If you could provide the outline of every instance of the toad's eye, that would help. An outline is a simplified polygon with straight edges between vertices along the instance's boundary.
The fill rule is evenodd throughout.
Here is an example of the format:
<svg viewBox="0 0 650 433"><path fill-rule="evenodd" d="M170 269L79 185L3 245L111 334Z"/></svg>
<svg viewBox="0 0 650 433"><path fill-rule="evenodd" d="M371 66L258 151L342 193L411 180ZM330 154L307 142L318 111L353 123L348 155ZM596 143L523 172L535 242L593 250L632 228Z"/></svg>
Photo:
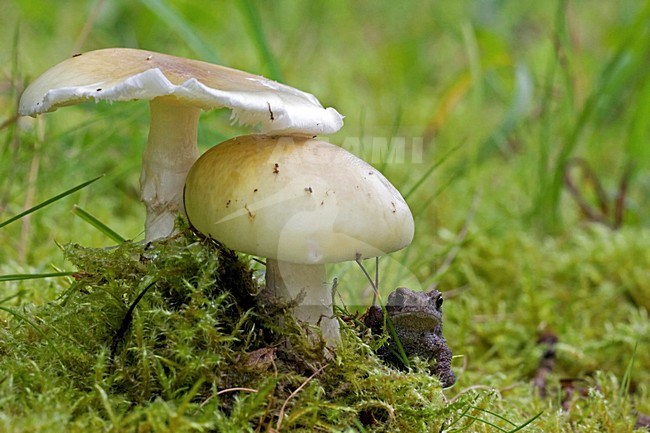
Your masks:
<svg viewBox="0 0 650 433"><path fill-rule="evenodd" d="M439 296L436 300L436 307L439 311L440 310L443 303L443 299L442 296Z"/></svg>

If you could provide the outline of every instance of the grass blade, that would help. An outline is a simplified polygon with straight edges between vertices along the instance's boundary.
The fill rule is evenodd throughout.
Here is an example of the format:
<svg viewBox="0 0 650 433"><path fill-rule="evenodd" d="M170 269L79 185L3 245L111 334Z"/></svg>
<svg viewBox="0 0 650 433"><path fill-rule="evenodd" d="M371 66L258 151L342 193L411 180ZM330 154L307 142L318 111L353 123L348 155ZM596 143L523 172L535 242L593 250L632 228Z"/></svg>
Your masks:
<svg viewBox="0 0 650 433"><path fill-rule="evenodd" d="M438 167L442 164L454 153L464 145L464 143L460 143L451 149L441 158L433 164L409 190L403 196L405 200L408 200L411 195L427 180L437 167Z"/></svg>
<svg viewBox="0 0 650 433"><path fill-rule="evenodd" d="M503 416L498 414L495 412L485 409L479 407L473 406L473 409L486 413L487 413L512 425L512 426L516 426L516 424Z"/></svg>
<svg viewBox="0 0 650 433"><path fill-rule="evenodd" d="M515 70L515 86L512 99L510 106L501 123L480 146L476 160L477 164L481 164L495 155L499 153L506 155L512 153L506 146L508 138L513 134L516 129L526 118L531 109L533 98L533 80L530 73L524 64L518 64Z"/></svg>
<svg viewBox="0 0 650 433"><path fill-rule="evenodd" d="M14 274L0 275L0 282L17 281L46 278L69 276L74 274L74 272L56 272L52 273L28 274Z"/></svg>
<svg viewBox="0 0 650 433"><path fill-rule="evenodd" d="M475 421L481 422L494 428L502 432L507 433L513 433L517 432L521 430L530 424L542 415L543 411L540 412L535 415L522 424L517 426L515 423L500 415L495 412L485 409L471 405L470 406L472 409L486 413L491 415L505 422L510 424L516 428L510 430L506 430L484 419L477 417L465 414L462 415L466 417Z"/></svg>
<svg viewBox="0 0 650 433"><path fill-rule="evenodd" d="M520 425L516 428L512 430L511 430L507 433L514 433L521 430L530 424L538 418L543 414L543 411L541 411L531 418L524 423Z"/></svg>
<svg viewBox="0 0 650 433"><path fill-rule="evenodd" d="M219 57L213 49L207 44L202 41L196 34L195 30L178 12L173 9L163 0L140 0L142 4L155 14L159 19L165 23L170 30L178 34L185 42L202 60L214 63L219 63Z"/></svg>
<svg viewBox="0 0 650 433"><path fill-rule="evenodd" d="M500 427L495 424L488 421L484 419L470 415L465 415L465 417L474 421L480 422L489 426L499 431L504 433L508 433L508 431Z"/></svg>
<svg viewBox="0 0 650 433"><path fill-rule="evenodd" d="M122 243L126 242L126 239L113 230L93 215L86 211L82 208L75 204L72 212L83 220L88 223L113 240L118 243Z"/></svg>
<svg viewBox="0 0 650 433"><path fill-rule="evenodd" d="M576 122L559 149L558 155L552 175L548 197L543 197L546 201L548 219L552 228L560 223L560 200L563 187L564 172L567 162L578 145L581 137L588 128L589 122L599 110L609 109L616 104L616 99L611 96L621 94L630 84L630 75L646 66L642 60L635 62L629 62L630 53L640 43L645 42L643 29L645 28L650 12L650 6L646 5L634 22L629 25L629 29L621 39L617 48L605 63L593 88L577 116Z"/></svg>
<svg viewBox="0 0 650 433"><path fill-rule="evenodd" d="M550 189L549 174L551 163L551 154L550 150L553 137L552 132L554 125L553 121L555 117L550 114L554 100L554 84L556 75L559 68L559 57L553 54L550 59L545 71L541 94L540 113L539 143L538 148L539 155L537 165L538 187L537 196L533 204L533 208L531 214L531 218L539 217L543 211L549 211L544 208L545 201L549 194ZM557 41L556 44L559 48L561 42L559 34L562 34L563 25L566 14L566 1L559 1L556 10L554 23L555 27L554 33ZM544 214L541 218L545 219L548 214Z"/></svg>
<svg viewBox="0 0 650 433"><path fill-rule="evenodd" d="M384 173L389 162L391 158L392 153L396 143L396 136L398 132L401 125L402 115L402 109L400 108L396 114L391 133L389 136L390 137L386 154L386 156L379 168L380 172ZM399 160L395 162L400 162Z"/></svg>
<svg viewBox="0 0 650 433"><path fill-rule="evenodd" d="M422 201L419 207L413 211L413 215L417 217L421 215L445 189L451 185L459 179L461 179L466 171L466 167L462 166L449 176L449 178L433 192L430 197Z"/></svg>
<svg viewBox="0 0 650 433"><path fill-rule="evenodd" d="M12 299L22 296L25 292L26 291L22 290L18 292L8 296L2 299L0 299L0 304L7 302Z"/></svg>
<svg viewBox="0 0 650 433"><path fill-rule="evenodd" d="M259 54L262 59L267 66L269 78L278 81L282 81L282 75L277 61L270 49L262 27L262 21L257 9L250 0L240 0L240 7L251 32Z"/></svg>
<svg viewBox="0 0 650 433"><path fill-rule="evenodd" d="M621 383L619 394L619 399L624 400L629 394L630 387L633 370L634 362L636 358L638 344L638 340L634 346L634 348Z"/></svg>
<svg viewBox="0 0 650 433"><path fill-rule="evenodd" d="M49 205L91 184L103 177L105 175L102 175L78 185L62 193L44 201L3 222L0 222L0 228L1 228L23 217Z"/></svg>

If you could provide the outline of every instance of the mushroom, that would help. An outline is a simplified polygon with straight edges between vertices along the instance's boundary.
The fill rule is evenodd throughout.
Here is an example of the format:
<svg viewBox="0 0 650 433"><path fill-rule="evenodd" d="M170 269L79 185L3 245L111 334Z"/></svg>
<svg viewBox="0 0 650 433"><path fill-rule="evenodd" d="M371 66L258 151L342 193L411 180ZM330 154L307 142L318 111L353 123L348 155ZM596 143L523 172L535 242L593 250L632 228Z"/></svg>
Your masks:
<svg viewBox="0 0 650 433"><path fill-rule="evenodd" d="M370 165L338 146L306 137L289 136L248 135L232 139L215 146L200 157L190 170L186 182L184 196L186 215L195 229L220 241L226 246L245 253L266 257L266 290L276 297L288 300L299 300L293 315L299 319L312 324L319 324L324 338L330 344L336 344L339 338L338 321L333 317L331 285L327 282L325 264L379 256L406 247L413 239L414 221L408 206L400 194L382 174Z"/></svg>
<svg viewBox="0 0 650 433"><path fill-rule="evenodd" d="M232 118L243 124L260 124L265 132L312 135L333 133L342 127L342 116L333 108L324 109L313 95L259 76L221 66L138 49L114 48L94 51L76 55L49 69L27 87L20 100L19 114L32 116L89 100L124 101L139 99L150 100L150 126L148 142L143 155L141 178L141 198L146 207L145 237L147 241L167 236L172 232L175 218L182 209L182 190L187 172L199 155L197 147L197 127L200 110L224 107L232 109Z"/></svg>

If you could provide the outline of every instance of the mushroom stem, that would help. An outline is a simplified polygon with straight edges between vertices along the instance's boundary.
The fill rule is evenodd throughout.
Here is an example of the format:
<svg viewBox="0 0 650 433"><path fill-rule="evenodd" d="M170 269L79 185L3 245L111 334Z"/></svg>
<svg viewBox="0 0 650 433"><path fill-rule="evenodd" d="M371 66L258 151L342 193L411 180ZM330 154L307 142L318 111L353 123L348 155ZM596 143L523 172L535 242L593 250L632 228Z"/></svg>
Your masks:
<svg viewBox="0 0 650 433"><path fill-rule="evenodd" d="M174 98L158 97L150 101L150 127L147 145L143 153L142 170L140 179L141 189L141 199L146 207L145 242L168 236L173 232L175 219L183 210L182 200L184 183L189 169L199 156L197 145L197 133L200 108L178 103Z"/></svg>
<svg viewBox="0 0 650 433"><path fill-rule="evenodd" d="M317 265L297 264L267 258L266 265L266 290L276 298L290 300L299 299L299 304L295 307L294 314L296 318L305 322L319 326L323 337L329 346L333 346L339 343L339 324L333 313L331 286L327 281L325 266L321 264Z"/></svg>

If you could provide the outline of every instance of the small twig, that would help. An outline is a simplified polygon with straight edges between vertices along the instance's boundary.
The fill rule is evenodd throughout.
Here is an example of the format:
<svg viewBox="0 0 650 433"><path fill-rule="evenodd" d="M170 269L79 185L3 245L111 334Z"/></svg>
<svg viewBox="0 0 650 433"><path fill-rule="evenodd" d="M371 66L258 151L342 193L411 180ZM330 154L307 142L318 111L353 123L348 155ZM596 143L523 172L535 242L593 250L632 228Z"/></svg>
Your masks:
<svg viewBox="0 0 650 433"><path fill-rule="evenodd" d="M633 163L628 163L621 177L616 195L613 201L613 211L611 208L609 199L598 177L586 160L579 158L575 158L566 163L565 174L565 185L567 189L588 221L595 222L603 224L612 229L618 229L622 225L629 183L633 173ZM578 187L573 178L571 170L575 167L580 169L585 182L593 188L597 202L596 206L592 206Z"/></svg>
<svg viewBox="0 0 650 433"><path fill-rule="evenodd" d="M619 186L615 200L615 205L613 225L614 229L620 228L622 224L624 215L626 199L630 180L634 171L634 162L628 162L620 181Z"/></svg>
<svg viewBox="0 0 650 433"><path fill-rule="evenodd" d="M207 403L215 397L213 396L217 396L232 392L244 391L245 392L255 393L260 392L257 390L252 388L238 387L234 387L232 388L224 389L215 393L216 394L212 395L202 402L199 407L195 413L199 410L204 408Z"/></svg>
<svg viewBox="0 0 650 433"><path fill-rule="evenodd" d="M550 332L547 332L538 339L538 344L545 345L545 350L541 357L535 374L533 380L533 386L538 392L541 397L545 397L547 394L547 376L552 373L553 369L555 368L556 354L555 347L558 341L558 337L554 334Z"/></svg>
<svg viewBox="0 0 650 433"><path fill-rule="evenodd" d="M259 391L258 390L250 388L240 387L233 387L235 388L230 388L219 391L214 395L220 395L232 392L240 391L244 391L253 393L257 393Z"/></svg>
<svg viewBox="0 0 650 433"><path fill-rule="evenodd" d="M288 396L281 407L278 417L278 421L276 425L276 430L279 431L281 426L284 415L285 410L287 405L289 401L309 383L312 379L326 368L330 364L325 364L316 371L310 376L295 390Z"/></svg>
<svg viewBox="0 0 650 433"><path fill-rule="evenodd" d="M607 220L607 216L609 211L608 207L607 198L601 183L586 160L579 158L574 158L566 163L564 179L566 188L577 204L580 209L589 221L602 223L609 226ZM572 174L572 170L575 166L580 169L586 181L592 184L598 203L598 207L596 208L589 204L587 200L574 181Z"/></svg>

